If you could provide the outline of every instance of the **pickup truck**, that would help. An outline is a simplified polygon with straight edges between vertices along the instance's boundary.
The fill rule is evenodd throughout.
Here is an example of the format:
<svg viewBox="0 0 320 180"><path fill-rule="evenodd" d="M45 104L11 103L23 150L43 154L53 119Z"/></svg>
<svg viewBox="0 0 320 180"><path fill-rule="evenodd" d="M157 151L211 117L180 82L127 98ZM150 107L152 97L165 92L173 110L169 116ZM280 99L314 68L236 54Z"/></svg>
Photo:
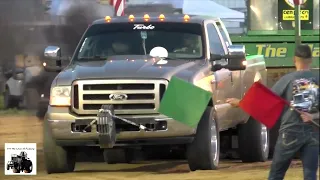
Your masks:
<svg viewBox="0 0 320 180"><path fill-rule="evenodd" d="M179 147L185 155L191 170L213 170L218 168L220 155L234 148L243 162L267 161L269 149L269 133L266 127L251 118L239 108L234 108L225 102L226 98L233 97L241 99L249 87L256 81L266 82L266 71L264 59L259 56L246 58L245 47L241 45L232 45L228 32L219 18L204 17L179 14L166 15L162 14L146 14L116 17L107 16L103 19L96 20L88 27L80 41L69 64L65 67L61 66L62 51L60 47L54 46L48 46L45 50L44 55L53 65L46 65L45 69L49 71L60 72L53 81L51 86L50 101L44 121L44 154L47 172L51 173L72 172L75 166L75 152L84 146L100 146L103 150L104 160L108 163L131 162L134 158L134 148L141 148L140 152L144 152L144 147L154 147L155 153L159 145L175 148ZM212 98L201 118L197 128L191 128L177 121L158 112L161 99L172 77L177 77L184 80L212 93ZM99 130L96 123L87 128L97 116L99 108L106 105L113 105L115 115L145 126L152 127L152 131L140 129L122 121L115 121L116 142L112 148L103 148Z"/></svg>

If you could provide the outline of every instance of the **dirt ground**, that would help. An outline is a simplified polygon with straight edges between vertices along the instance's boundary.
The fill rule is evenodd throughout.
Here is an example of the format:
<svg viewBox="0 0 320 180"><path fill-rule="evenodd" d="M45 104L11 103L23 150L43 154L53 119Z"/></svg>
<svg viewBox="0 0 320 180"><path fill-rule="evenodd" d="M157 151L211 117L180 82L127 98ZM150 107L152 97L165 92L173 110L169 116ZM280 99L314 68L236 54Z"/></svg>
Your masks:
<svg viewBox="0 0 320 180"><path fill-rule="evenodd" d="M132 164L123 164L109 165L103 162L80 162L76 164L76 170L72 173L47 175L44 169L42 147L42 122L36 118L31 116L27 117L22 116L18 117L8 116L0 117L0 158L4 160L4 143L37 143L38 152L37 165L37 176L4 176L4 171L0 170L0 179L12 179L17 180L21 179L26 180L30 179L35 180L62 179L70 179L85 180L89 179L96 180L102 179L115 180L156 180L160 179L173 180L210 180L214 179L235 180L266 180L267 178L270 165L270 162L245 164L238 161L223 160L220 165L220 169L213 171L202 171L190 172L186 161L177 160L165 161L160 161L136 162ZM301 164L299 161L294 161L286 176L286 180L303 180ZM5 162L0 161L0 168L4 169Z"/></svg>

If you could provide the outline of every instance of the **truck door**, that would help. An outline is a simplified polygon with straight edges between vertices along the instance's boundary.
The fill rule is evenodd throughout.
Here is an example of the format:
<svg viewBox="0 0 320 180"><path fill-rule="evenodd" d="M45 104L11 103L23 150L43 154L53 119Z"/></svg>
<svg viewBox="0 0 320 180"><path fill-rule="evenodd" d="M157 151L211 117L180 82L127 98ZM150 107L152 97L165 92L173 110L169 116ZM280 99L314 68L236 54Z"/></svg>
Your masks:
<svg viewBox="0 0 320 180"><path fill-rule="evenodd" d="M232 84L231 93L232 97L234 97L240 99L242 98L242 91L241 91L243 87L242 80L241 76L242 77L241 73L244 73L239 70L237 71L232 71L231 78L231 86ZM222 21L220 19L216 21L216 24L218 29L221 34L222 42L224 42L224 46L225 46L227 50L229 46L233 44L232 43L228 32ZM235 108L234 110L233 108L233 114L231 114L233 121L233 124L238 124L238 123L243 120L240 118L243 113L239 108Z"/></svg>
<svg viewBox="0 0 320 180"><path fill-rule="evenodd" d="M237 114L238 108L233 108L228 104L226 103L226 99L231 97L240 98L241 91L236 89L234 86L234 76L237 74L233 74L233 72L227 69L223 69L213 72L214 77L214 81L212 83L213 94L213 98L217 112L216 111L219 122L220 129L226 129L232 127L237 122L235 118ZM206 28L207 30L210 48L210 52L214 54L218 54L225 55L227 52L227 43L226 45L227 40L224 40L217 26L214 21L213 21L206 24ZM224 59L217 61L213 63L226 64L227 60Z"/></svg>

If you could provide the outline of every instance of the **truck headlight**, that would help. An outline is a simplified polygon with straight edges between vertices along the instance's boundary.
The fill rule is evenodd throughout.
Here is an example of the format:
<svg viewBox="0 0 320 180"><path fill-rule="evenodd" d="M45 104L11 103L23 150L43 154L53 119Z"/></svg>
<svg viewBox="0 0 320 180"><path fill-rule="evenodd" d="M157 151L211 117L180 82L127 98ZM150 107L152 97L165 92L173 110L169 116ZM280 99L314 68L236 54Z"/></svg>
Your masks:
<svg viewBox="0 0 320 180"><path fill-rule="evenodd" d="M53 106L70 106L71 104L71 86L61 86L59 87L55 87L51 89L50 98L50 105Z"/></svg>

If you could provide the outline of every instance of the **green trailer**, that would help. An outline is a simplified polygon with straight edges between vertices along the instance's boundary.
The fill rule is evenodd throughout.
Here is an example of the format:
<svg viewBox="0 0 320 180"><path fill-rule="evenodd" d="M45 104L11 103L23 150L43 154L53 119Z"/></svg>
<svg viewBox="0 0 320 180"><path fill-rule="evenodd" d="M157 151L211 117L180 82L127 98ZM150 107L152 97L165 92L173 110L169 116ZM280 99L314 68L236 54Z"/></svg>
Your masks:
<svg viewBox="0 0 320 180"><path fill-rule="evenodd" d="M294 31L287 30L282 32L278 32L273 34L263 31L257 32L250 32L245 36L235 36L231 37L234 44L245 44L246 48L246 52L249 54L254 54L263 55L266 60L267 67L272 68L285 68L294 66L293 61L293 57L295 45L295 38ZM317 30L309 31L302 31L302 43L309 44L312 50L313 54L313 61L312 68L319 68L319 31Z"/></svg>
<svg viewBox="0 0 320 180"><path fill-rule="evenodd" d="M244 44L246 47L246 52L249 54L256 54L265 56L268 74L268 86L271 87L280 77L289 72L294 71L294 65L293 60L296 36L295 35L295 21L293 0L271 0L267 1L247 0L247 12L246 25L247 29L245 34L231 35L232 44ZM310 45L313 53L313 62L312 67L315 73L319 73L319 43L320 39L319 28L319 0L304 0L304 4L301 5L300 15L301 23L301 39L302 43ZM273 150L278 133L279 122L271 131L270 144L270 149Z"/></svg>
<svg viewBox="0 0 320 180"><path fill-rule="evenodd" d="M268 85L271 86L284 74L294 69L293 58L295 43L295 37L294 9L293 0L273 0L265 1L247 0L247 16L246 20L247 32L244 34L231 35L231 39L234 44L244 44L246 47L246 52L249 54L253 54L264 55L269 74ZM304 4L301 5L300 15L301 21L301 37L302 43L309 44L313 53L313 62L312 66L318 73L319 69L319 52L320 54L319 45L320 38L319 29L320 29L319 22L319 0L304 0Z"/></svg>

